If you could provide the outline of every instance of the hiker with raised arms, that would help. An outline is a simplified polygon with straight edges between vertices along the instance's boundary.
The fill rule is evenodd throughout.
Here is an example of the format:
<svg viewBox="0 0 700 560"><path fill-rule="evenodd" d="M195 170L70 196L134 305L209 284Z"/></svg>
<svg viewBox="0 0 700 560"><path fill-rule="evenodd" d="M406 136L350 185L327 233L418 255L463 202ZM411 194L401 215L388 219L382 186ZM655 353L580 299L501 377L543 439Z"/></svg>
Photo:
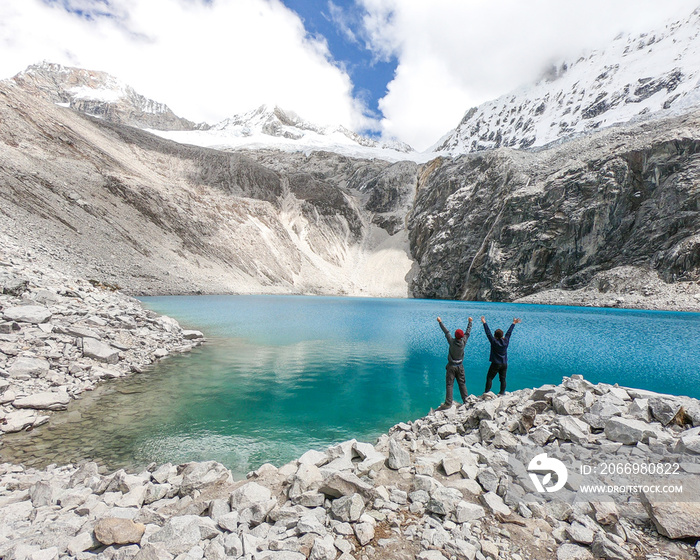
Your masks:
<svg viewBox="0 0 700 560"><path fill-rule="evenodd" d="M444 333L449 345L448 358L448 362L446 366L446 395L445 402L436 410L442 410L449 409L453 404L453 390L455 378L457 380L459 391L463 402L466 401L468 394L465 381L465 374L463 366L464 349L472 328L472 317L468 317L468 325L465 332L461 329L456 329L454 338L442 322L440 317L436 317L440 327Z"/></svg>
<svg viewBox="0 0 700 560"><path fill-rule="evenodd" d="M518 318L514 318L512 323L505 335L501 329L497 329L492 335L484 316L480 316L484 327L486 335L491 345L490 355L489 360L491 364L487 374L486 384L484 393L488 393L491 389L493 380L497 374L499 375L500 387L499 395L504 395L506 391L506 375L508 363L507 354L507 350L510 338L515 325L522 321Z"/></svg>

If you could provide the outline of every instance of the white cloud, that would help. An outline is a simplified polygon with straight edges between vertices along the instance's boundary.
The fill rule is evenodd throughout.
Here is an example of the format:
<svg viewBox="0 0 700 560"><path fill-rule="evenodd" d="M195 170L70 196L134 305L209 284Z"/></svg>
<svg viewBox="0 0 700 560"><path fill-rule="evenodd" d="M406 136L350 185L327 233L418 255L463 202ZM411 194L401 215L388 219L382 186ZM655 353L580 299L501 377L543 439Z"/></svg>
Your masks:
<svg viewBox="0 0 700 560"><path fill-rule="evenodd" d="M168 104L177 114L191 119L213 122L267 103L293 110L306 119L322 124L341 123L353 129L368 125L358 101L352 98L352 83L346 72L334 64L324 41L308 36L299 17L277 0L214 0L207 5L201 0L114 0L108 3L91 0L71 0L70 4L94 15L90 21L38 0L9 0L0 3L0 78L12 76L30 64L44 60L109 72L131 85L142 94ZM113 17L99 16L99 11L112 13Z"/></svg>
<svg viewBox="0 0 700 560"><path fill-rule="evenodd" d="M551 63L576 56L588 50L603 47L621 32L641 32L653 29L667 19L687 16L697 4L697 0L678 0L662 3L657 0L591 0L584 2L552 0L433 0L360 0L367 11L364 21L366 39L375 56L381 59L396 57L398 61L397 73L380 105L385 118L382 123L384 134L402 139L419 149L427 148L456 125L469 108L499 96L521 85L537 80Z"/></svg>

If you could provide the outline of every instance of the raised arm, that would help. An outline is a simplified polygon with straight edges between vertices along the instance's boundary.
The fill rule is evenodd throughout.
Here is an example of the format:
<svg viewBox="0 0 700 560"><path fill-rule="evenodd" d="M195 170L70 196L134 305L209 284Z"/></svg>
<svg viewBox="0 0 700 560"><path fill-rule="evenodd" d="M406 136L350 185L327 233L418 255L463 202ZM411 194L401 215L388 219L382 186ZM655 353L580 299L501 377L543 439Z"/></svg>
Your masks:
<svg viewBox="0 0 700 560"><path fill-rule="evenodd" d="M465 342L467 341L470 335L471 329L472 329L473 321L472 317L469 317L468 321L468 325L465 332L464 339L465 337Z"/></svg>
<svg viewBox="0 0 700 560"><path fill-rule="evenodd" d="M489 328L485 318L486 317L482 316L481 320L483 324L486 335L489 341L493 343L495 340Z"/></svg>
<svg viewBox="0 0 700 560"><path fill-rule="evenodd" d="M515 325L519 323L520 322L519 320L517 321L513 320L515 321L512 323L504 336L505 341L509 341L509 339L511 335Z"/></svg>
<svg viewBox="0 0 700 560"><path fill-rule="evenodd" d="M440 327L444 333L449 343L450 342L451 342L452 337L449 331L442 322L440 317L438 317L437 320L439 324Z"/></svg>

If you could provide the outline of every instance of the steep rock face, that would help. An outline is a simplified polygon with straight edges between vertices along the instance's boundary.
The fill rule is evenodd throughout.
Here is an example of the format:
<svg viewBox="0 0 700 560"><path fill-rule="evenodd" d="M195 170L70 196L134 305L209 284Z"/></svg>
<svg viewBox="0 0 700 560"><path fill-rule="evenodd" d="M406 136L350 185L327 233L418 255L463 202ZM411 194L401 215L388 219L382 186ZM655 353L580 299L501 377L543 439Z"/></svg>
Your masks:
<svg viewBox="0 0 700 560"><path fill-rule="evenodd" d="M509 301L550 288L577 289L596 281L597 273L619 267L630 266L655 269L666 282L700 280L700 140L697 136L700 114L696 113L686 117L605 132L547 150L531 153L500 149L432 162L421 170L415 206L409 220L411 248L419 267L411 289L416 297Z"/></svg>
<svg viewBox="0 0 700 560"><path fill-rule="evenodd" d="M697 40L700 29L700 11L696 10L689 16L671 24L663 23L646 33L635 35L620 35L604 49L586 54L577 59L564 61L550 69L537 84L526 86L469 110L456 128L439 141L436 150L443 153L455 155L501 147L508 147L520 149L543 146L551 142L635 120L672 116L700 105L700 92L697 88L700 64L700 47Z"/></svg>
<svg viewBox="0 0 700 560"><path fill-rule="evenodd" d="M65 104L75 110L113 122L143 128L150 128L160 130L184 130L207 129L208 125L194 123L178 116L166 105L145 97L114 77L104 72L63 66L58 64L45 62L29 66L26 70L13 77L12 81L31 94L41 96L54 103Z"/></svg>
<svg viewBox="0 0 700 560"><path fill-rule="evenodd" d="M14 85L0 85L0 119L6 124L0 132L1 233L52 255L59 266L68 266L101 281L116 284L133 293L256 292L353 294L407 296L406 274L410 268L406 230L400 228L389 233L372 223L377 214L364 207L369 191L395 188L389 183L373 187L365 185L393 168L389 162L358 160L330 154L290 154L286 168L272 153L231 153L183 145L161 139L137 129L85 117L28 95ZM413 174L400 175L410 183L397 190L415 190L415 163ZM365 177L351 184L350 177Z"/></svg>

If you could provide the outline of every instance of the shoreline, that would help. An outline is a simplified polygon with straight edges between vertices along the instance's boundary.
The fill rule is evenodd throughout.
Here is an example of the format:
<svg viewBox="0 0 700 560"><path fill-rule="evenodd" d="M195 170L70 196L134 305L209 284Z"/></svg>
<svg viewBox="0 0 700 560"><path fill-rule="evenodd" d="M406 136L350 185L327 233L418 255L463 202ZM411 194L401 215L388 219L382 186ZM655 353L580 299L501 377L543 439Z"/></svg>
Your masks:
<svg viewBox="0 0 700 560"><path fill-rule="evenodd" d="M41 560L67 557L82 560L210 559L241 558L248 560L359 560L416 558L423 560L519 558L523 560L618 558L697 558L695 542L700 536L700 401L600 383L594 385L574 375L558 385L518 390L503 396L470 396L466 404L393 426L373 444L349 440L320 451L310 451L280 467L265 463L242 480L234 480L230 471L214 461L156 465L132 474L122 470L102 474L95 463L28 469L8 463L0 465L0 554L3 558ZM676 465L678 472L665 478L683 487L683 493L664 496L644 491L663 477L624 475L624 471L600 473L601 465ZM528 477L534 460L543 452L565 463L568 479L556 493L538 492ZM587 482L631 489L606 495L585 495ZM582 465L600 471L589 477Z"/></svg>
<svg viewBox="0 0 700 560"><path fill-rule="evenodd" d="M243 480L234 481L230 471L214 461L149 466L139 473L103 472L93 462L33 469L5 462L0 469L0 556L13 560L51 560L68 557L83 560L223 560L227 555L252 560L366 560L394 558L493 560L504 557L526 559L650 558L649 552L681 558L696 558L696 550L686 541L700 537L700 502L682 502L687 523L678 530L662 503L624 501L611 508L575 501L576 486L566 487L565 500L535 495L525 479L510 468L509 456L525 465L522 449L550 450L563 458L596 456L627 460L667 453L683 456L686 475L700 474L700 400L602 384L594 385L574 375L560 384L515 391L502 398L469 396L468 405L394 425L373 444L350 440L321 451L309 451L284 466L262 465ZM28 251L18 249L2 258L2 313L6 320L0 323L1 367L7 376L0 379L0 403L5 411L2 432L23 430L49 422L51 414L104 380L134 374L172 353L189 351L206 340L200 331L184 331L176 321L148 310L134 298L39 264Z"/></svg>

